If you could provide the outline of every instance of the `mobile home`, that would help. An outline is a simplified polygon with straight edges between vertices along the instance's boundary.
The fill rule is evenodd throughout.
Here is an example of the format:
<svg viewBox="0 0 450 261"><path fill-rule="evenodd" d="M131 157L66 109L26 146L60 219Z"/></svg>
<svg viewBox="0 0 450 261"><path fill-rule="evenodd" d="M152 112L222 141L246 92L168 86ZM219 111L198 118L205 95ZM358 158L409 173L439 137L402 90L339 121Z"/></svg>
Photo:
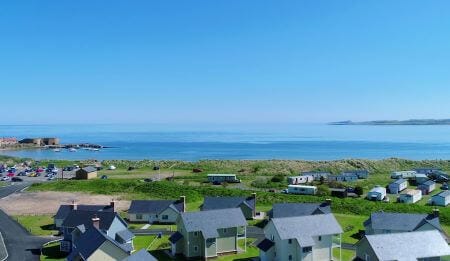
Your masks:
<svg viewBox="0 0 450 261"><path fill-rule="evenodd" d="M298 194L311 195L315 195L317 191L317 187L315 186L297 185L289 185L287 191L290 194Z"/></svg>
<svg viewBox="0 0 450 261"><path fill-rule="evenodd" d="M370 200L378 201L382 201L386 196L386 188L380 186L376 186L368 192L367 198Z"/></svg>
<svg viewBox="0 0 450 261"><path fill-rule="evenodd" d="M288 183L291 185L303 184L312 182L314 181L314 177L311 175L306 175L302 176L296 176L288 177Z"/></svg>
<svg viewBox="0 0 450 261"><path fill-rule="evenodd" d="M396 179L404 179L415 178L415 177L417 173L416 171L396 171L391 173L391 178Z"/></svg>
<svg viewBox="0 0 450 261"><path fill-rule="evenodd" d="M415 203L420 200L422 199L422 192L421 190L417 190L407 189L403 194L402 192L398 198L398 202L403 203Z"/></svg>
<svg viewBox="0 0 450 261"><path fill-rule="evenodd" d="M222 182L235 183L239 183L240 181L236 176L235 174L208 174L207 177L209 182L213 183L216 182Z"/></svg>
<svg viewBox="0 0 450 261"><path fill-rule="evenodd" d="M401 178L389 184L389 193L393 194L397 194L407 188L407 181L405 179Z"/></svg>

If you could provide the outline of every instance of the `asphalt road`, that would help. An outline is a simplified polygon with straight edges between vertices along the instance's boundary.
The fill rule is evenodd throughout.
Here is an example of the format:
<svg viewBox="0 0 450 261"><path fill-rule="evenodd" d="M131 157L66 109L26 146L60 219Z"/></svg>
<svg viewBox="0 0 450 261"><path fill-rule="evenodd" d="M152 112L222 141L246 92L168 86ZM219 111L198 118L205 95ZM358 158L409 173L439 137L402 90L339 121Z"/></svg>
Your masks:
<svg viewBox="0 0 450 261"><path fill-rule="evenodd" d="M30 235L23 227L1 210L0 211L0 232L2 233L9 256L7 261L39 260L40 254L40 249L43 244L49 241L49 239ZM0 188L0 198L5 197L15 192L23 189L29 185L29 183L24 183L22 184L16 184Z"/></svg>

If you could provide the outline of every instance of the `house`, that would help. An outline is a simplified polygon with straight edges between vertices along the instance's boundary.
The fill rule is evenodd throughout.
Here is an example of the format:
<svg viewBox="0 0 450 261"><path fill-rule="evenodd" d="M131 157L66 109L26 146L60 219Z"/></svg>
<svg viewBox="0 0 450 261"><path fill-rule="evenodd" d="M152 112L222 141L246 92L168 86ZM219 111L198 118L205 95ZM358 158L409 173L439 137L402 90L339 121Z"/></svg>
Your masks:
<svg viewBox="0 0 450 261"><path fill-rule="evenodd" d="M393 182L388 185L390 195L391 194L397 194L407 188L408 184L406 179L401 178Z"/></svg>
<svg viewBox="0 0 450 261"><path fill-rule="evenodd" d="M311 195L315 195L317 191L317 187L315 186L297 185L288 185L287 193L292 194L298 194Z"/></svg>
<svg viewBox="0 0 450 261"><path fill-rule="evenodd" d="M450 191L448 190L440 192L440 193L433 196L432 195L431 201L431 205L442 206L446 206L450 204Z"/></svg>
<svg viewBox="0 0 450 261"><path fill-rule="evenodd" d="M264 228L265 239L258 244L260 251L260 261L273 260L333 260L333 248L340 247L340 236L344 232L332 214L321 214L319 215L312 215L278 218L272 218Z"/></svg>
<svg viewBox="0 0 450 261"><path fill-rule="evenodd" d="M86 179L93 179L97 177L97 169L94 167L90 166L88 167L82 168L76 171L75 176L76 174L76 179L81 179L79 180Z"/></svg>
<svg viewBox="0 0 450 261"><path fill-rule="evenodd" d="M375 187L369 191L367 195L367 199L377 201L381 201L385 199L386 195L386 188L379 186L377 186Z"/></svg>
<svg viewBox="0 0 450 261"><path fill-rule="evenodd" d="M396 179L410 179L415 178L415 177L417 173L416 171L396 171L391 173L391 178Z"/></svg>
<svg viewBox="0 0 450 261"><path fill-rule="evenodd" d="M365 233L366 235L381 234L394 233L407 232L427 230L435 230L442 231L442 229L439 220L439 214L438 210L434 210L434 212L430 214L422 214L400 213L378 212L372 213L368 220L364 221Z"/></svg>
<svg viewBox="0 0 450 261"><path fill-rule="evenodd" d="M356 252L357 260L364 260L368 261L379 260L397 260L401 261L418 260L429 261L436 260L440 260L441 257L450 255L450 248L445 240L439 232L434 230L429 231L419 231L402 233L367 235L356 244Z"/></svg>
<svg viewBox="0 0 450 261"><path fill-rule="evenodd" d="M353 174L358 175L356 176L360 179L364 179L368 178L369 172L368 170L348 170L346 171L345 171L341 174Z"/></svg>
<svg viewBox="0 0 450 261"><path fill-rule="evenodd" d="M332 174L328 172L302 172L301 175L303 176L307 175L308 176L313 176L314 180L316 181L320 181L321 179L326 180L327 180L328 176Z"/></svg>
<svg viewBox="0 0 450 261"><path fill-rule="evenodd" d="M357 181L358 180L358 176L356 174L350 173L342 173L344 174L336 175L329 175L328 177L328 181L345 182Z"/></svg>
<svg viewBox="0 0 450 261"><path fill-rule="evenodd" d="M93 221L94 219L98 221L98 226L94 224L94 227L98 227L101 231L111 238L115 240L119 240L124 234L131 234L127 232L127 224L116 212L104 211L88 211L72 210L64 220L61 226L61 230L63 234L63 239L61 243L61 251L70 252L71 247L79 232L81 227L88 229L92 227Z"/></svg>
<svg viewBox="0 0 450 261"><path fill-rule="evenodd" d="M78 204L74 201L73 200L71 204L65 205L60 205L59 209L54 217L54 223L56 228L61 228L61 226L64 220L69 214L72 210L87 211L105 211L114 212L115 210L115 201L113 200L107 205L86 205Z"/></svg>
<svg viewBox="0 0 450 261"><path fill-rule="evenodd" d="M417 185L422 184L429 180L428 176L426 174L422 174L418 173L420 174L416 174L415 179L415 181Z"/></svg>
<svg viewBox="0 0 450 261"><path fill-rule="evenodd" d="M237 208L230 209L224 209L193 212L187 212L181 213L180 217L177 221L177 231L169 239L172 245L171 250L173 255L182 255L185 259L217 257L219 254L230 253L236 253L238 250L238 238L245 239L247 222L241 210Z"/></svg>
<svg viewBox="0 0 450 261"><path fill-rule="evenodd" d="M69 261L94 260L123 260L128 258L133 250L133 246L129 244L122 244L110 237L100 229L94 225L92 228L87 230L82 227L79 228L78 232L80 233L77 239L73 243L71 252L66 259Z"/></svg>
<svg viewBox="0 0 450 261"><path fill-rule="evenodd" d="M303 184L310 183L314 181L314 177L311 175L304 175L300 176L296 176L288 177L288 184L292 185Z"/></svg>
<svg viewBox="0 0 450 261"><path fill-rule="evenodd" d="M415 203L422 199L422 192L421 190L407 189L402 193L400 194L398 198L398 202L403 203Z"/></svg>
<svg viewBox="0 0 450 261"><path fill-rule="evenodd" d="M418 185L417 189L421 190L423 195L427 195L432 192L435 188L436 187L436 183L430 179L422 184Z"/></svg>
<svg viewBox="0 0 450 261"><path fill-rule="evenodd" d="M257 214L256 211L256 193L252 193L252 195L248 197L205 197L201 209L203 211L221 209L240 208L244 215L246 219L251 219L255 218Z"/></svg>
<svg viewBox="0 0 450 261"><path fill-rule="evenodd" d="M181 196L179 200L132 200L127 215L128 220L131 222L143 222L153 224L153 223L174 224L181 213L185 212L186 206L185 201L185 197Z"/></svg>
<svg viewBox="0 0 450 261"><path fill-rule="evenodd" d="M209 182L214 183L220 183L224 182L231 183L239 183L240 181L236 176L235 174L208 174L207 177Z"/></svg>
<svg viewBox="0 0 450 261"><path fill-rule="evenodd" d="M310 215L323 214L331 214L331 200L327 200L326 202L322 203L279 203L273 204L272 209L268 213L269 218L279 218L290 217Z"/></svg>

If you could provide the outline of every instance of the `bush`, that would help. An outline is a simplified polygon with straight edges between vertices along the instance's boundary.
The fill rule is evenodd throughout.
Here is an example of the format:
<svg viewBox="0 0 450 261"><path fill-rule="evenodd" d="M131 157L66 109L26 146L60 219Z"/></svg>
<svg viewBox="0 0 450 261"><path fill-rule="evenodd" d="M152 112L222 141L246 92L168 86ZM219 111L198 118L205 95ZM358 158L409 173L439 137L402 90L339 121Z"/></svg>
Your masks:
<svg viewBox="0 0 450 261"><path fill-rule="evenodd" d="M322 196L327 196L331 195L331 193L329 187L324 185L319 185L317 188L317 195Z"/></svg>
<svg viewBox="0 0 450 261"><path fill-rule="evenodd" d="M272 182L280 182L284 181L285 177L282 175L278 175L280 174L273 176L271 179Z"/></svg>
<svg viewBox="0 0 450 261"><path fill-rule="evenodd" d="M363 187L358 185L359 186L356 186L354 190L355 191L355 195L356 194L359 196L363 195L364 193Z"/></svg>

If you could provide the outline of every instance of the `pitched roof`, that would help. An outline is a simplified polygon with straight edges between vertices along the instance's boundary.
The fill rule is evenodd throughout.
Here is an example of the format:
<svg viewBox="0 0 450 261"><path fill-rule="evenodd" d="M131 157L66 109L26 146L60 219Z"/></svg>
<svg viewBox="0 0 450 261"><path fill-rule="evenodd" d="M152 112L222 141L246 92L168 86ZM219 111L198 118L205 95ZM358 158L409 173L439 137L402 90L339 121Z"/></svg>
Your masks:
<svg viewBox="0 0 450 261"><path fill-rule="evenodd" d="M109 241L119 249L126 253L128 253L132 250L127 246L119 243L114 240L98 229L94 228L88 230L79 237L74 243L74 248L73 252L82 256L85 260L92 255L105 241Z"/></svg>
<svg viewBox="0 0 450 261"><path fill-rule="evenodd" d="M438 194L434 195L433 197L439 196L440 197L446 197L450 196L450 191L448 190L444 191L443 191Z"/></svg>
<svg viewBox="0 0 450 261"><path fill-rule="evenodd" d="M145 213L158 214L170 207L172 205L174 206L174 210L176 210L179 212L183 211L183 203L179 200L133 200L128 211L128 213Z"/></svg>
<svg viewBox="0 0 450 261"><path fill-rule="evenodd" d="M132 232L127 229L125 229L116 233L116 240L119 239L123 241L123 242L127 242L131 240L131 239L135 237L135 236Z"/></svg>
<svg viewBox="0 0 450 261"><path fill-rule="evenodd" d="M450 255L450 248L445 240L439 232L434 230L429 231L423 231L385 234L367 235L366 238L379 260L390 260L405 261L416 260L421 258L436 257Z"/></svg>
<svg viewBox="0 0 450 261"><path fill-rule="evenodd" d="M311 246L315 244L313 237L317 236L338 234L343 233L342 229L333 215L334 214L325 214L321 215L313 215L293 217L281 218L275 218L269 221L273 223L279 235L282 240L291 239L296 239L300 246L304 247Z"/></svg>
<svg viewBox="0 0 450 261"><path fill-rule="evenodd" d="M123 261L140 261L144 260L149 261L157 261L157 259L153 256L145 249L142 249L134 253L128 257L122 260Z"/></svg>
<svg viewBox="0 0 450 261"><path fill-rule="evenodd" d="M254 210L256 202L254 197L205 197L204 200L202 207L202 210L226 209L231 208L235 208L240 207L241 203L247 205L250 209Z"/></svg>
<svg viewBox="0 0 450 261"><path fill-rule="evenodd" d="M424 224L424 223L428 223L437 229L441 230L440 222L439 221L439 217L432 214L425 214L398 213L376 212L371 214L370 218L364 222L365 226L371 225L373 229L391 230L402 231L413 231Z"/></svg>
<svg viewBox="0 0 450 261"><path fill-rule="evenodd" d="M92 220L96 215L100 220L100 230L108 230L116 217L124 224L125 228L128 225L114 212L106 212L90 211L86 211L72 210L64 220L62 224L63 227L70 227L74 228L78 226L83 224L86 226L92 226Z"/></svg>
<svg viewBox="0 0 450 261"><path fill-rule="evenodd" d="M266 238L260 242L260 243L256 246L260 249L265 252L271 248L274 244L274 242Z"/></svg>
<svg viewBox="0 0 450 261"><path fill-rule="evenodd" d="M187 212L181 213L181 218L187 232L201 231L204 238L214 238L218 236L218 229L222 228L226 228L242 226L246 226L247 224L246 220L241 210L237 208L230 208L232 209L209 210L205 211L193 212Z"/></svg>
<svg viewBox="0 0 450 261"><path fill-rule="evenodd" d="M89 167L85 167L81 169L85 171L88 173L94 172L98 170L94 167L91 166L87 166Z"/></svg>
<svg viewBox="0 0 450 261"><path fill-rule="evenodd" d="M330 205L323 203L278 203L274 204L272 209L269 213L270 218L275 218L290 217L310 215L319 214L327 214L331 213Z"/></svg>
<svg viewBox="0 0 450 261"><path fill-rule="evenodd" d="M433 180L429 180L425 182L420 185L424 185L428 186L436 184Z"/></svg>
<svg viewBox="0 0 450 261"><path fill-rule="evenodd" d="M84 211L108 211L112 212L115 210L109 205L77 205L77 210ZM71 210L71 205L60 205L60 206L55 216L56 219L65 219L72 209Z"/></svg>
<svg viewBox="0 0 450 261"><path fill-rule="evenodd" d="M387 190L383 187L381 187L377 186L373 188L368 192L372 192L385 193L386 191Z"/></svg>
<svg viewBox="0 0 450 261"><path fill-rule="evenodd" d="M402 179L398 179L391 183L392 184L401 184L405 182L406 182L406 180L401 178Z"/></svg>

